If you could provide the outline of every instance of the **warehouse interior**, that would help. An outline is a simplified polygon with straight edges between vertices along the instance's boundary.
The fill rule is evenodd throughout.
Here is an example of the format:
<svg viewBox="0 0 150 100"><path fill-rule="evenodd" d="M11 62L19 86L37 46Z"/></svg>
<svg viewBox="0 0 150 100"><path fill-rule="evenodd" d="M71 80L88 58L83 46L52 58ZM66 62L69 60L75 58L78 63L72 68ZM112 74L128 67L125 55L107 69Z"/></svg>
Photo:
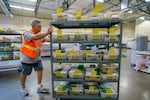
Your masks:
<svg viewBox="0 0 150 100"><path fill-rule="evenodd" d="M62 48L61 52L68 51L74 54L75 50L85 50L85 54L91 50L90 52L94 52L99 49L95 48L92 43L98 43L90 40L88 40L89 33L93 33L93 37L100 33L102 37L107 32L117 36L116 33L121 33L119 40L116 36L119 42L114 42L108 40L103 42L108 44L108 46L111 45L110 49L114 43L115 45L113 49L117 51L119 61L117 65L119 66L117 79L120 81L115 80L103 81L109 84L109 82L116 82L119 89L113 89L120 92L118 93L114 93L110 92L106 93L104 98L100 98L102 97L101 90L98 95L98 100L150 100L150 89L149 85L150 81L149 77L150 73L150 51L150 37L149 33L150 19L150 0L0 0L0 93L0 100L8 100L12 97L16 100L68 100L81 99L83 100L86 95L82 96L82 91L78 94L69 96L71 91L62 92L62 87L55 96L56 89L55 91L56 86L54 81L59 81L63 83L64 78L60 79L52 77L54 73L52 70L56 70L60 68L61 63L73 63L64 61L63 60L58 63L58 58L55 62L52 55L59 52ZM3 41L3 38L9 36L6 39L12 40L19 39L22 41L23 32L27 31L31 28L30 23L32 18L36 18L40 20L42 25L42 32L46 32L51 23L53 27L53 33L51 42L43 43L42 46L43 51L41 56L42 62L44 68L43 75L43 81L42 83L44 86L49 88L50 92L46 94L38 93L36 92L37 86L36 72L32 70L32 74L27 78L27 88L29 91L29 96L22 96L20 92L20 81L19 79L21 66L19 58L20 58L20 53L19 49L22 44L13 45L12 47L14 51L15 46L18 46L19 48L16 47L15 59L11 58L7 54L7 50L2 50L8 48L2 44L9 41ZM97 30L98 26L82 26L86 28L66 28L58 29L57 25L66 24L67 22L73 23L67 25L76 25L79 23L85 23L88 21L92 23L98 22L100 19L100 24L109 22L110 25L111 21L116 21L113 27L114 31L112 33L108 30L103 28L98 29ZM85 33L87 37L84 41L79 40L71 41L70 40L64 41L59 40L57 36L61 35L65 37L64 32L70 35L76 33L74 34L81 36L80 33ZM10 33L20 33L17 38L7 35ZM90 63L90 61L81 61L77 61L81 65L87 66L85 63ZM88 47L84 47L84 43L86 44L90 43L93 45ZM90 99L95 97L96 99L97 95L88 95ZM66 81L73 81L77 81L75 80L66 79ZM93 89L93 87L89 87L89 91ZM76 70L77 74L81 71ZM97 28L96 32L95 33L94 28ZM106 72L111 74L110 70ZM59 19L60 15L63 18ZM104 49L100 51L107 51ZM81 81L79 79L78 85ZM75 90L78 88L71 88ZM48 35L47 38L51 38ZM69 77L69 71L67 77ZM61 91L62 94L58 94ZM117 43L121 46L116 45ZM84 90L83 94L86 93ZM64 82L65 86L67 84ZM93 10L96 9L96 12ZM61 9L61 11L57 11ZM7 59L3 59L6 57ZM102 60L100 62L104 62ZM93 63L89 66L93 65ZM109 48L108 51L109 54Z"/></svg>

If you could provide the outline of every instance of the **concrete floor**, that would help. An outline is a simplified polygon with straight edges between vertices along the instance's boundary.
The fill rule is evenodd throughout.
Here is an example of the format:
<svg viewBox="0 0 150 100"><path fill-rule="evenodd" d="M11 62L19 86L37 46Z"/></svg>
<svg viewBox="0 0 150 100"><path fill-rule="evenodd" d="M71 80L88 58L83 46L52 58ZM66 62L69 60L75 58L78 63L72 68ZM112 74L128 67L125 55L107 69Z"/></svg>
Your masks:
<svg viewBox="0 0 150 100"><path fill-rule="evenodd" d="M126 58L122 58L121 74L120 87L120 99L118 100L150 100L150 75L145 73L135 71L130 65L130 53L128 50L127 55L127 57ZM22 96L20 93L19 72L17 71L9 71L7 72L0 72L0 100L53 100L51 94L40 94L36 93L36 87L37 89L36 80L36 73L33 71L32 75L28 77L27 82L27 87L30 93L31 94L27 97ZM43 58L44 72L44 78L43 80L44 86L49 87L51 90L51 84L50 86L51 81L50 68L50 58Z"/></svg>

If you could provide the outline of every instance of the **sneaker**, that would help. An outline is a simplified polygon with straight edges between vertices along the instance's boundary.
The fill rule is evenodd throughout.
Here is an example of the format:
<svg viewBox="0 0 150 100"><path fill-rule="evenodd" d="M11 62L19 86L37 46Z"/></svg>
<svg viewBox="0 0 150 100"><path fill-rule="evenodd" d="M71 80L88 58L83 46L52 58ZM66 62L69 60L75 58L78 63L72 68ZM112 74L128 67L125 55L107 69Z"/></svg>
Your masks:
<svg viewBox="0 0 150 100"><path fill-rule="evenodd" d="M23 96L28 96L29 94L28 90L25 89L27 88L23 88L22 87L21 92Z"/></svg>
<svg viewBox="0 0 150 100"><path fill-rule="evenodd" d="M47 88L45 88L41 85L37 90L38 93L49 93L49 89Z"/></svg>

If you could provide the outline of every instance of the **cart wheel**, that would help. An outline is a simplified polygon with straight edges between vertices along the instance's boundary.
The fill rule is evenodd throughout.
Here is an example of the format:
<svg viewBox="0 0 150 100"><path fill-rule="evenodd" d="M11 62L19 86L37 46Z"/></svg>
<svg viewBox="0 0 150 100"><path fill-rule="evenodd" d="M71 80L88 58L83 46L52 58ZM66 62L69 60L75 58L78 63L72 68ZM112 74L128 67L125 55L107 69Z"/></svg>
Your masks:
<svg viewBox="0 0 150 100"><path fill-rule="evenodd" d="M135 64L131 64L131 66L135 67L137 65Z"/></svg>
<svg viewBox="0 0 150 100"><path fill-rule="evenodd" d="M21 72L23 70L19 68L18 71L19 72Z"/></svg>

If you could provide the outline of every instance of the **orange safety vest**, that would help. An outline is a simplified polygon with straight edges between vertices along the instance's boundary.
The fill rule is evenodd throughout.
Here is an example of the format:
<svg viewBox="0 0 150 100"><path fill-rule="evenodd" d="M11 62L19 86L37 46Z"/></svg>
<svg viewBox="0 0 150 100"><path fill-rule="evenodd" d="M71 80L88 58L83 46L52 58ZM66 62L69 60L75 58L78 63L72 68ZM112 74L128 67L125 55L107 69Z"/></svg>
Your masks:
<svg viewBox="0 0 150 100"><path fill-rule="evenodd" d="M22 47L20 49L21 53L22 53L28 57L33 58L33 59L36 58L38 48L39 50L40 48L40 56L41 54L42 49L41 51L42 41L42 39L37 40L33 40L30 42L24 38L23 37ZM32 28L29 32L33 34L35 33L32 31ZM38 46L36 45L36 41L38 41Z"/></svg>

